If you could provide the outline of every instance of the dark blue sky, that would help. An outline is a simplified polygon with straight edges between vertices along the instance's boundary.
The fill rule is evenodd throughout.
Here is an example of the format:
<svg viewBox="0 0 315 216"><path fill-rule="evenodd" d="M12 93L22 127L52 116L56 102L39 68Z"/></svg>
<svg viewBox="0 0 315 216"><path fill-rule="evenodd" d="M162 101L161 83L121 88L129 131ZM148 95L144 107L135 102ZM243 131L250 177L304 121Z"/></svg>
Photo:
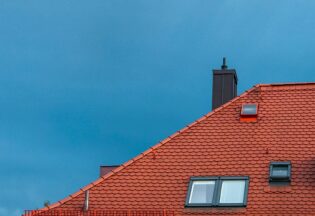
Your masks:
<svg viewBox="0 0 315 216"><path fill-rule="evenodd" d="M227 57L228 65L237 69L239 80L239 93L256 84L261 83L315 81L314 69L315 65L315 1L256 1L162 0L158 1L138 0L96 0L92 1L72 0L65 1L49 0L0 0L0 183L1 187L0 206L0 216L17 215L23 210L42 207L45 200L54 202L72 193L98 177L99 165L123 163L208 112L211 106L211 69L220 67L223 55Z"/></svg>

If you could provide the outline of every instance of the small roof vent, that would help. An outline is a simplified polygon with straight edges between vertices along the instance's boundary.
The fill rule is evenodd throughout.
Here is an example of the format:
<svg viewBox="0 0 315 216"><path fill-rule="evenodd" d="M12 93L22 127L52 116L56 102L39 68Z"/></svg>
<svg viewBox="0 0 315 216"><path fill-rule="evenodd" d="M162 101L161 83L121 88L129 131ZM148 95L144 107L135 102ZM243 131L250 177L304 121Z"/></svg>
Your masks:
<svg viewBox="0 0 315 216"><path fill-rule="evenodd" d="M285 161L287 162L271 162L270 164L270 168L269 173L270 171L269 177L269 181L272 182L290 182L291 180L291 162L289 161Z"/></svg>
<svg viewBox="0 0 315 216"><path fill-rule="evenodd" d="M241 110L240 117L241 115L241 121L246 122L253 122L257 121L258 111L258 105L254 103L246 103L248 104L243 104Z"/></svg>

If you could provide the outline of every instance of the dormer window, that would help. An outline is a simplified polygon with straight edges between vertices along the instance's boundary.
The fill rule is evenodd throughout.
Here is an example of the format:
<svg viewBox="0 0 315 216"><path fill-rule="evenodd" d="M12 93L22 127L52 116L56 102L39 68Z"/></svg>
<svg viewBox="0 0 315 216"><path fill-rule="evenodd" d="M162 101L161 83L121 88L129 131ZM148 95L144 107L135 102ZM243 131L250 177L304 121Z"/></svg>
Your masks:
<svg viewBox="0 0 315 216"><path fill-rule="evenodd" d="M248 177L229 177L224 176L220 177L192 177L190 181L186 201L186 207L204 207L227 206L246 206L247 200L248 183L249 179Z"/></svg>
<svg viewBox="0 0 315 216"><path fill-rule="evenodd" d="M269 178L270 182L290 182L291 180L291 162L287 161L289 162L271 162L270 165L270 173Z"/></svg>

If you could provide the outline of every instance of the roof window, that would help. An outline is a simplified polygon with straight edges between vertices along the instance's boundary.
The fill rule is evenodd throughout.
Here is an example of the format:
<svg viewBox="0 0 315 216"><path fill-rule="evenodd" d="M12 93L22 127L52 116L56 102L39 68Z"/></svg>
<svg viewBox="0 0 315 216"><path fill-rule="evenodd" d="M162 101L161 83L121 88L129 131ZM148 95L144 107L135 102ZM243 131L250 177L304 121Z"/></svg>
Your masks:
<svg viewBox="0 0 315 216"><path fill-rule="evenodd" d="M271 162L270 165L270 171L269 178L270 182L290 182L291 180L291 162L289 161L287 162Z"/></svg>
<svg viewBox="0 0 315 216"><path fill-rule="evenodd" d="M248 177L192 177L189 184L188 192L186 202L186 207L200 207L223 206L246 206L247 200L248 183L249 179Z"/></svg>

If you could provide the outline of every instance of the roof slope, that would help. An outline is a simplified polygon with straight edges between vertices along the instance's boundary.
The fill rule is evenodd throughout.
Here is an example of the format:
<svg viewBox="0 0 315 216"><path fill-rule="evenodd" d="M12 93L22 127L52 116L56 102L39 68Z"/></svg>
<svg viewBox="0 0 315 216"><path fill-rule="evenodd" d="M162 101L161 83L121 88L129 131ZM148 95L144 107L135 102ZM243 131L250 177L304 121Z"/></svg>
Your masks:
<svg viewBox="0 0 315 216"><path fill-rule="evenodd" d="M84 190L90 190L90 209L173 209L181 215L205 214L236 215L294 215L298 214L311 215L315 210L315 103L315 83L296 83L289 84L257 85L250 90L210 113L135 158L65 199L48 207L55 209L82 209L84 201ZM250 176L248 203L247 208L218 209L209 209L183 208L190 176L243 176ZM290 187L270 187L268 181L269 161L285 161L290 159L292 163L292 182ZM242 103L259 103L258 122L240 122L239 115Z"/></svg>

